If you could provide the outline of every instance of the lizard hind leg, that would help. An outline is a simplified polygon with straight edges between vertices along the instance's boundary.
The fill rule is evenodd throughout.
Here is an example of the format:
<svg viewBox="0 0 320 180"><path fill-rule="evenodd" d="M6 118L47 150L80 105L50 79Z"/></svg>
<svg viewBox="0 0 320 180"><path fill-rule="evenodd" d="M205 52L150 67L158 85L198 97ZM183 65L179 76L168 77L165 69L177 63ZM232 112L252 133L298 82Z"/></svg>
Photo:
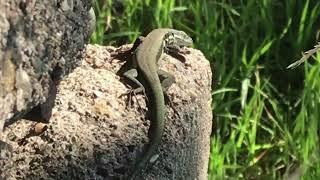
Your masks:
<svg viewBox="0 0 320 180"><path fill-rule="evenodd" d="M140 93L141 92L145 95L146 95L145 90L145 89L142 83L137 79L135 78L138 76L138 72L137 69L133 69L135 68L131 69L127 71L123 74L125 77L129 79L137 85L138 85L138 88L137 88L133 90L134 94Z"/></svg>
<svg viewBox="0 0 320 180"><path fill-rule="evenodd" d="M129 94L129 102L130 102L129 106L131 106L132 98L132 96L133 94L135 98L137 96L135 95L142 92L146 98L147 98L146 94L145 89L141 82L137 79L135 78L138 76L138 72L137 69L133 69L135 68L131 69L125 72L123 75L124 76L129 79L138 86L137 88L129 90L129 92L125 94ZM140 104L138 102L139 107L141 108ZM136 100L138 103L137 99Z"/></svg>

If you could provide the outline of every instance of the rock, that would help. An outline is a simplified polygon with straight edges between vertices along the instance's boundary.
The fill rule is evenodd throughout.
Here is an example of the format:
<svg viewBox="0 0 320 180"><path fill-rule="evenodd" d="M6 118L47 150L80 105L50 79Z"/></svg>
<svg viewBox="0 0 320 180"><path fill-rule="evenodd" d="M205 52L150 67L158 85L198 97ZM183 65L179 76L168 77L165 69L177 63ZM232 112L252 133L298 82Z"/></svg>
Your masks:
<svg viewBox="0 0 320 180"><path fill-rule="evenodd" d="M118 48L93 45L88 45L81 66L77 68L59 83L51 118L44 132L39 135L27 136L28 132L33 129L35 123L23 120L17 122L5 129L3 136L14 150L10 158L4 160L1 176L14 179L24 179L31 177L38 179L121 179L127 174L129 169L140 159L142 150L148 142L149 116L146 99L140 94L132 98L133 102L129 105L127 93L130 89L129 81L120 76L125 67L123 58L112 59L118 54L129 49L129 45ZM211 89L212 75L209 63L200 51L192 49L187 49L190 53L185 55L185 60L182 62L166 54L159 67L175 76L176 81L168 90L167 94L170 101L166 105L166 115L165 132L160 146L152 162L140 178L145 179L191 179L207 179L207 172L209 156L211 126L212 128ZM23 144L19 146L21 139L25 140Z"/></svg>
<svg viewBox="0 0 320 180"><path fill-rule="evenodd" d="M37 0L0 0L0 7L0 90L0 136L4 125L8 125L20 118L33 108L39 105L45 107L52 105L54 99L52 81L56 82L79 65L79 59L81 52L88 40L93 28L86 24L93 24L92 12L89 12L91 5L91 1L70 0L56 1L47 0L43 1ZM49 107L39 112L48 117L51 115L49 110L53 107ZM49 95L53 98L46 104Z"/></svg>

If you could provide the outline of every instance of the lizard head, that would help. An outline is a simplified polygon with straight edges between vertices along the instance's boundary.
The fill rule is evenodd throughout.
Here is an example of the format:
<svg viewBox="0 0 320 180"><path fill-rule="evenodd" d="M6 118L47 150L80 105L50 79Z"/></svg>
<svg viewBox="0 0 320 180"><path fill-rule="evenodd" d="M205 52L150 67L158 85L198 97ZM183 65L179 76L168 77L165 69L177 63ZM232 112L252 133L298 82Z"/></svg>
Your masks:
<svg viewBox="0 0 320 180"><path fill-rule="evenodd" d="M187 35L184 31L174 30L176 29L171 29L165 36L164 41L166 46L169 47L184 47L184 46L188 47L192 46L193 42L192 38Z"/></svg>

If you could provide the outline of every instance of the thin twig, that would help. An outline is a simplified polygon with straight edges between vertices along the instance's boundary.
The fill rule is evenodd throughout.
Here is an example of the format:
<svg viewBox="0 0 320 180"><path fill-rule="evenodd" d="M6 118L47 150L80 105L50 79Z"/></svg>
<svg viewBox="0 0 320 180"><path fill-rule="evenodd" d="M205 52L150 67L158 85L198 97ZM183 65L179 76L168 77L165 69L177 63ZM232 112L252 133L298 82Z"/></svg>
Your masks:
<svg viewBox="0 0 320 180"><path fill-rule="evenodd" d="M314 46L314 48L305 52L302 54L302 58L295 62L291 64L286 68L288 69L293 69L297 67L301 64L307 60L315 53L320 50L320 42L318 42L318 44Z"/></svg>

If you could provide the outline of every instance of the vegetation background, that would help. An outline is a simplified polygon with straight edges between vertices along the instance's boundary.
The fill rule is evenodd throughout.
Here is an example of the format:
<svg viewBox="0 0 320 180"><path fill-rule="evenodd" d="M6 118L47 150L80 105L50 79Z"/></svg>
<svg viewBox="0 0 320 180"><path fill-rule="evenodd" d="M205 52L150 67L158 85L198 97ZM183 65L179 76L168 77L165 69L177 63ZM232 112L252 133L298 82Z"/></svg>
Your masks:
<svg viewBox="0 0 320 180"><path fill-rule="evenodd" d="M194 48L200 49L211 63L214 75L212 112L214 112L214 127L211 140L211 148L210 163L208 169L209 179L281 179L288 174L301 173L304 179L320 179L319 148L320 92L320 53L316 54L305 63L292 70L285 67L302 57L301 53L312 48L319 41L320 27L320 0L312 0L195 0L95 0L95 7L97 22L96 30L91 38L91 43L114 45L118 46L127 43L131 43L140 35L145 35L154 28L163 27L169 27L185 31L194 39Z"/></svg>

